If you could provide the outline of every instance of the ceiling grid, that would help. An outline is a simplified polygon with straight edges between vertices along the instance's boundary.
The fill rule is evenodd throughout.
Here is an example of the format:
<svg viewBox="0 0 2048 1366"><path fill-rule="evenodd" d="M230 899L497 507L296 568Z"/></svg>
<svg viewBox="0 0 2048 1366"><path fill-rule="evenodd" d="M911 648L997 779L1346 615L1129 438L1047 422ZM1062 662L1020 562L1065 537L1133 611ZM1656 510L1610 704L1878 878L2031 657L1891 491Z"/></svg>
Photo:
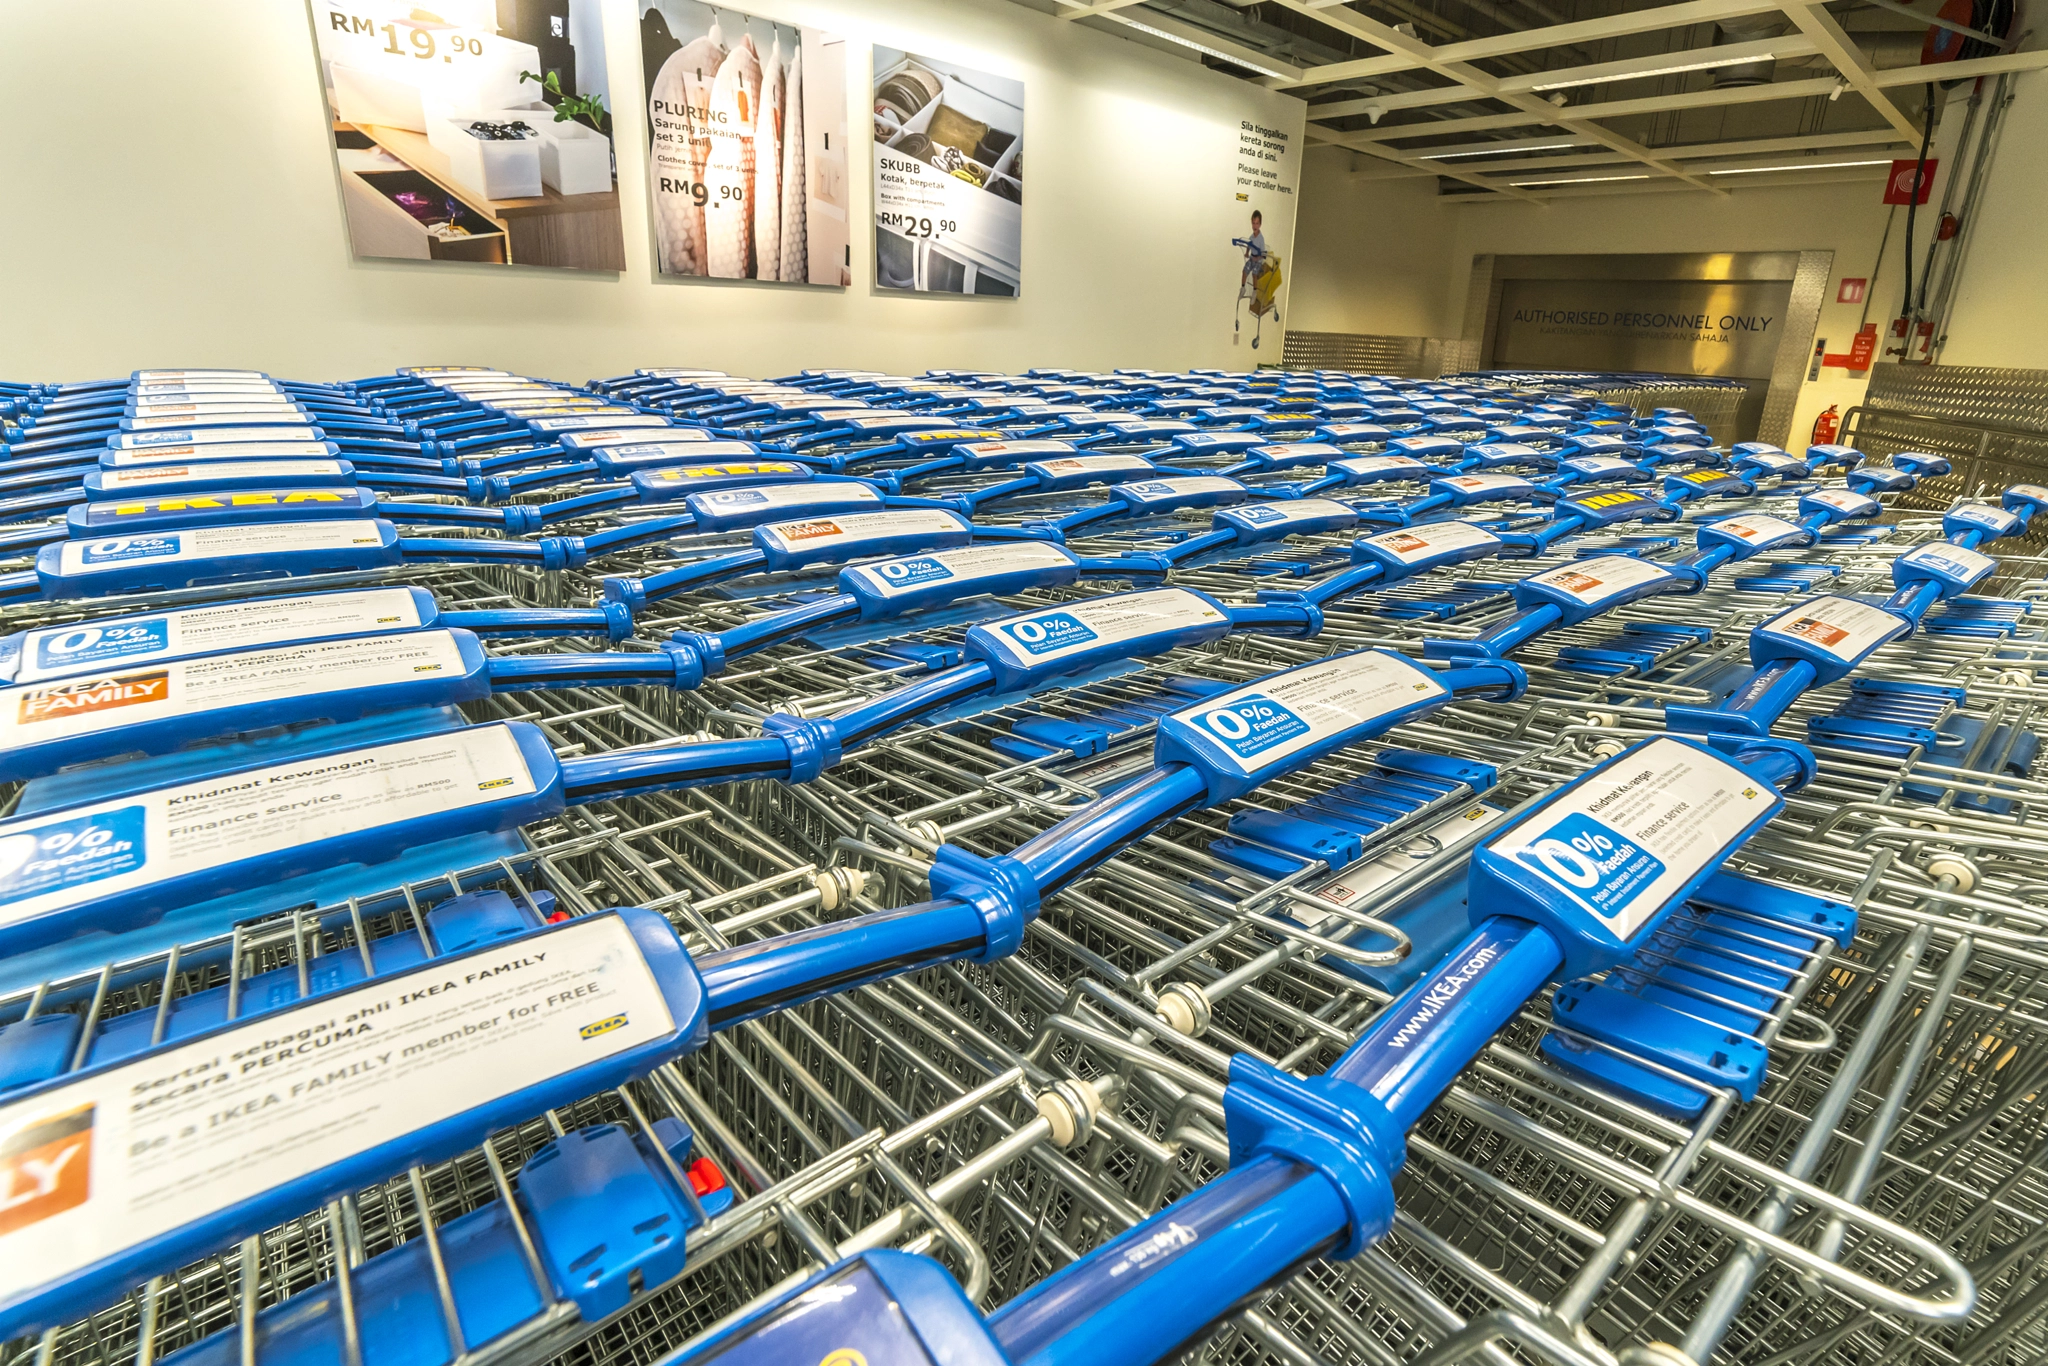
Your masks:
<svg viewBox="0 0 2048 1366"><path fill-rule="evenodd" d="M1210 64L1309 100L1308 139L1375 158L1386 174L1436 177L1445 195L1478 201L1669 191L1725 195L1735 186L1882 177L1891 161L1917 151L1928 101L1959 81L2048 65L2048 49L2019 50L1996 34L1972 32L1960 60L1921 66L1921 41L1930 24L1956 25L1900 0L1685 0L1632 7L1621 0L1041 0L1019 0L1082 22L1193 50Z"/></svg>

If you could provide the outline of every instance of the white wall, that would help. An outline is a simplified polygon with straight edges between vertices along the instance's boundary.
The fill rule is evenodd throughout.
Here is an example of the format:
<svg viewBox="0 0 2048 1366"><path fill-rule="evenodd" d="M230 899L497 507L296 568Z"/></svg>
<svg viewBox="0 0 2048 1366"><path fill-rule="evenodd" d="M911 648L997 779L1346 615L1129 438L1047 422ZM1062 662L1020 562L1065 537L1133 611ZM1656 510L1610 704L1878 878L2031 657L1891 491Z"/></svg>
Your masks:
<svg viewBox="0 0 2048 1366"><path fill-rule="evenodd" d="M2044 250L2044 223L2048 223L2048 71L2021 74L1992 163L1990 177L1972 228L1941 360L1942 364L2048 368L2048 252Z"/></svg>
<svg viewBox="0 0 2048 1366"><path fill-rule="evenodd" d="M1026 80L1028 161L1022 298L1010 301L872 293L871 228L856 226L853 288L841 291L651 278L644 169L646 135L635 0L604 0L628 266L621 276L496 266L351 260L307 15L298 0L21 0L8 6L9 201L0 218L11 324L0 336L0 378L73 379L119 374L140 366L243 366L301 378L358 377L413 363L476 363L577 380L646 365L688 364L766 375L812 365L918 370L935 367L1251 365L1253 352L1229 345L1240 259L1227 240L1243 231L1233 186L1241 120L1286 128L1299 147L1303 104L1149 48L1062 22L1004 0L764 0L749 7L773 18L828 27L849 37L851 127L864 130L870 42L934 51ZM872 222L864 134L855 133L854 222Z"/></svg>
<svg viewBox="0 0 2048 1366"><path fill-rule="evenodd" d="M1479 254L1681 253L1831 250L1834 262L1817 335L1827 338L1830 352L1847 352L1863 309L1834 301L1842 277L1872 277L1888 211L1880 204L1883 167L1840 182L1787 187L1741 184L1724 198L1700 193L1627 194L1556 200L1544 206L1498 198L1480 204L1438 198L1433 179L1386 179L1371 158L1324 146L1309 152L1304 171L1293 326L1306 330L1455 337L1462 333L1472 258ZM1791 427L1793 449L1802 447L1816 417L1831 403L1845 411L1861 398L1865 384L1832 367L1802 389ZM1882 327L1898 306L1901 229L1895 229L1875 285L1870 317Z"/></svg>

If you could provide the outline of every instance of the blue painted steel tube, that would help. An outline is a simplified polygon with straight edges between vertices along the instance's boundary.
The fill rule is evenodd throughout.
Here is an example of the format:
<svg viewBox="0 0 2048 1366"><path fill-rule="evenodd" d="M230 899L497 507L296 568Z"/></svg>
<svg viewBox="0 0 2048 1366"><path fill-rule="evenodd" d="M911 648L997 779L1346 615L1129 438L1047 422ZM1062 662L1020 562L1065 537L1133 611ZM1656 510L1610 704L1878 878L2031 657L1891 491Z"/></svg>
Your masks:
<svg viewBox="0 0 2048 1366"><path fill-rule="evenodd" d="M711 1025L720 1028L861 984L974 953L985 945L986 925L977 909L960 900L942 899L826 924L707 954L695 960L704 984Z"/></svg>
<svg viewBox="0 0 2048 1366"><path fill-rule="evenodd" d="M1481 923L1428 974L1390 1004L1326 1074L1362 1087L1380 1100L1405 1132L1564 961L1557 943L1547 931L1521 919L1494 915Z"/></svg>
<svg viewBox="0 0 2048 1366"><path fill-rule="evenodd" d="M680 680L677 656L668 653L643 651L578 654L535 654L494 656L487 661L487 675L494 692L553 688L641 686L676 687Z"/></svg>
<svg viewBox="0 0 2048 1366"><path fill-rule="evenodd" d="M1493 657L1504 655L1556 625L1564 614L1555 604L1544 603L1478 635L1468 642L1449 642L1467 648L1471 654ZM1465 648L1456 653L1466 653Z"/></svg>
<svg viewBox="0 0 2048 1366"><path fill-rule="evenodd" d="M614 603L592 608L547 609L520 608L502 609L467 609L443 612L439 619L439 625L470 630L481 636L514 635L604 636L616 641L631 635L631 616Z"/></svg>
<svg viewBox="0 0 2048 1366"><path fill-rule="evenodd" d="M1235 1300L1339 1242L1348 1222L1345 1208L1333 1183L1314 1169L1267 1155L1230 1171L1005 1304L989 1317L987 1328L1014 1366L1141 1366L1166 1356L1209 1325Z"/></svg>
<svg viewBox="0 0 2048 1366"><path fill-rule="evenodd" d="M689 532L695 527L695 517L687 515L673 517L654 518L605 530L580 538L581 544L587 556L594 556L638 545L651 543Z"/></svg>
<svg viewBox="0 0 2048 1366"><path fill-rule="evenodd" d="M639 582L646 602L653 602L716 580L754 572L766 565L768 556L760 549L748 549L724 555L710 557L651 575Z"/></svg>
<svg viewBox="0 0 2048 1366"><path fill-rule="evenodd" d="M1347 1228L1347 1215L1333 1182L1310 1167L1263 1155L1219 1177L991 1314L988 1329L1018 1366L1147 1366L1211 1323L1223 1307L1337 1243ZM1388 1007L1327 1075L1364 1087L1381 1100L1400 1127L1407 1130L1563 961L1550 934L1524 921L1495 916L1482 924L1430 974Z"/></svg>
<svg viewBox="0 0 2048 1366"><path fill-rule="evenodd" d="M887 693L836 715L832 720L843 749L850 749L917 717L989 689L994 677L987 665L976 662L949 669L919 683Z"/></svg>
<svg viewBox="0 0 2048 1366"><path fill-rule="evenodd" d="M639 501L639 493L630 484L601 489L575 497L542 505L539 510L544 523L551 524L598 512L631 505Z"/></svg>
<svg viewBox="0 0 2048 1366"><path fill-rule="evenodd" d="M1301 596L1316 605L1323 605L1354 592L1367 588L1383 579L1386 571L1383 565L1376 562L1352 566L1300 590Z"/></svg>
<svg viewBox="0 0 2048 1366"><path fill-rule="evenodd" d="M1786 709L1814 684L1817 674L1815 666L1805 659L1772 664L1758 671L1745 686L1726 700L1720 709L1723 713L1749 717L1757 725L1759 734L1765 734Z"/></svg>
<svg viewBox="0 0 2048 1366"><path fill-rule="evenodd" d="M1920 622L1935 603L1940 600L1941 589L1939 584L1930 580L1925 580L1899 590L1883 604L1886 608L1908 617L1916 623Z"/></svg>
<svg viewBox="0 0 2048 1366"><path fill-rule="evenodd" d="M832 622L860 615L859 601L846 593L828 597L760 617L716 634L720 660L727 661L794 637ZM699 640L696 632L678 638L694 644Z"/></svg>
<svg viewBox="0 0 2048 1366"><path fill-rule="evenodd" d="M561 761L564 798L572 804L612 799L637 792L661 790L753 778L787 778L790 761L790 748L779 736L717 741L678 747L570 757Z"/></svg>
<svg viewBox="0 0 2048 1366"><path fill-rule="evenodd" d="M1028 869L1042 896L1047 895L1142 834L1200 805L1207 796L1207 781L1191 765L1173 764L1153 771L1019 846L1010 856Z"/></svg>
<svg viewBox="0 0 2048 1366"><path fill-rule="evenodd" d="M1733 755L1734 761L1748 769L1760 779L1782 790L1803 781L1810 775L1803 771L1794 751L1781 746L1772 746L1767 748L1745 749Z"/></svg>

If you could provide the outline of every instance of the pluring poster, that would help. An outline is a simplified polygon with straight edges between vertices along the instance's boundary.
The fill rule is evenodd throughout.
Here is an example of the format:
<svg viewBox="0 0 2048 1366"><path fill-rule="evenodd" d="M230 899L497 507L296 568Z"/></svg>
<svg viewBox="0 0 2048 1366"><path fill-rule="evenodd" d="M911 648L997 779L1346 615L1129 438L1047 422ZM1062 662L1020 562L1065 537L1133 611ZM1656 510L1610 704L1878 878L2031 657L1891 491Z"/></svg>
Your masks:
<svg viewBox="0 0 2048 1366"><path fill-rule="evenodd" d="M404 258L618 271L625 264L612 147L612 116L598 0L309 0L353 253L359 258Z"/></svg>
<svg viewBox="0 0 2048 1366"><path fill-rule="evenodd" d="M1024 160L1024 85L1020 82L939 58L877 46L874 50L874 134L877 285L887 289L990 296L1015 296L1020 289Z"/></svg>
<svg viewBox="0 0 2048 1366"><path fill-rule="evenodd" d="M685 0L643 2L640 29L650 128L648 176L658 272L668 275L838 286L850 283L845 40L817 29L780 24L730 8Z"/></svg>

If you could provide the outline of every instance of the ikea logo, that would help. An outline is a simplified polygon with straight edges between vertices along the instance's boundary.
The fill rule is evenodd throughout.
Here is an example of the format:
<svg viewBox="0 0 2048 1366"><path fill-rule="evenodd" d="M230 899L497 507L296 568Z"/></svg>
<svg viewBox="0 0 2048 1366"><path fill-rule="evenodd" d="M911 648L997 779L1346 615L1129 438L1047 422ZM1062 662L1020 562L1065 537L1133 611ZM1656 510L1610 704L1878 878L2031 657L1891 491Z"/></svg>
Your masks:
<svg viewBox="0 0 2048 1366"><path fill-rule="evenodd" d="M979 441L1001 438L1002 432L980 429L958 429L922 432L907 435L902 439L906 445L951 442Z"/></svg>
<svg viewBox="0 0 2048 1366"><path fill-rule="evenodd" d="M676 482L687 480L758 474L780 474L797 473L807 468L787 463L762 462L758 463L701 465L659 471L657 477L665 481Z"/></svg>
<svg viewBox="0 0 2048 1366"><path fill-rule="evenodd" d="M1639 501L1636 494L1615 492L1591 495L1577 500L1581 505L1591 509L1613 507Z"/></svg>
<svg viewBox="0 0 2048 1366"><path fill-rule="evenodd" d="M110 511L115 516L129 516L193 510L220 510L239 507L270 507L317 503L335 504L345 501L347 495L337 491L319 490L282 493L267 492L228 494L202 494L115 504Z"/></svg>
<svg viewBox="0 0 2048 1366"><path fill-rule="evenodd" d="M628 1021L628 1016L622 1013L582 1027L579 1031L579 1038L591 1039L625 1026Z"/></svg>

